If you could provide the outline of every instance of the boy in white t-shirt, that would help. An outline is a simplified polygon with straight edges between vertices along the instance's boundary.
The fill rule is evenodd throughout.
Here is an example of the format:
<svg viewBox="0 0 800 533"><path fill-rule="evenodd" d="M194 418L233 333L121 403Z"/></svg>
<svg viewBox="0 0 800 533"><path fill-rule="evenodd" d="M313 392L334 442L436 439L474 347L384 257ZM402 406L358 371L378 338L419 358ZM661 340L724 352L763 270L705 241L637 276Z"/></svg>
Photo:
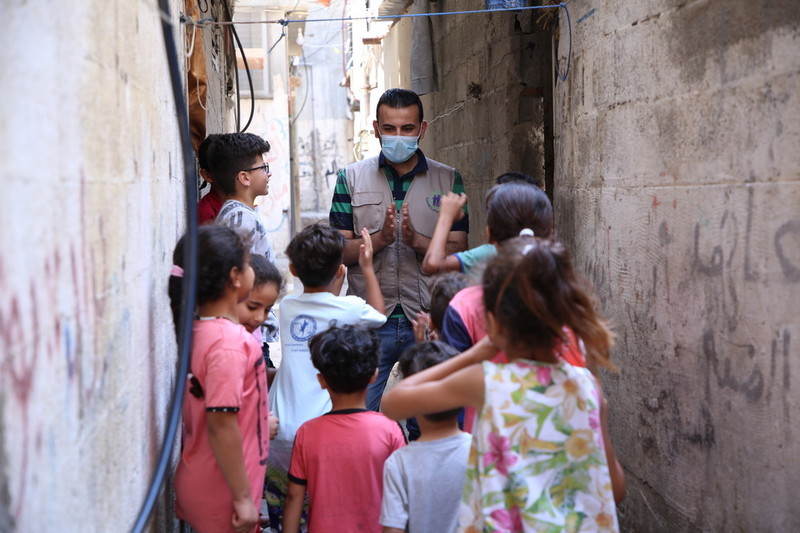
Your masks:
<svg viewBox="0 0 800 533"><path fill-rule="evenodd" d="M314 224L303 229L292 240L286 250L290 263L290 271L304 284L303 294L285 296L280 305L280 319L282 359L269 393L269 407L281 421L278 434L271 443L268 461L268 482L266 498L273 528L281 522L280 512L285 496L293 443L298 428L307 421L322 415L331 409L330 395L318 385L317 372L312 363L307 341L313 336L334 326L355 325L378 328L386 322L384 301L372 264L372 243L368 232L363 229L359 260L366 282L366 300L355 296L338 296L346 271L342 262L345 240L335 228L321 224Z"/></svg>
<svg viewBox="0 0 800 533"><path fill-rule="evenodd" d="M417 417L421 434L419 439L394 452L384 464L384 475L383 496L380 520L384 533L450 533L456 531L458 524L458 511L463 489L471 440L471 435L460 430L457 419L461 409L454 410ZM398 362L401 374L404 378L433 366L458 354L457 350L439 341L430 341L414 345L403 353Z"/></svg>

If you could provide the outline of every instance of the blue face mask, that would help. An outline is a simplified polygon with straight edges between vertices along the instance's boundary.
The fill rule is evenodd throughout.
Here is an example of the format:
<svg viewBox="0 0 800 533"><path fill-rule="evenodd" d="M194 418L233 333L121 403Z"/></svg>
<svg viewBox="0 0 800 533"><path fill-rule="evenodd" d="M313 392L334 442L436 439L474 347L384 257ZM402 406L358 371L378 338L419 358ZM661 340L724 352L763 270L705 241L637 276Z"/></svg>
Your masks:
<svg viewBox="0 0 800 533"><path fill-rule="evenodd" d="M381 143L382 151L386 159L395 164L400 164L409 160L418 149L419 136L403 136L381 135Z"/></svg>

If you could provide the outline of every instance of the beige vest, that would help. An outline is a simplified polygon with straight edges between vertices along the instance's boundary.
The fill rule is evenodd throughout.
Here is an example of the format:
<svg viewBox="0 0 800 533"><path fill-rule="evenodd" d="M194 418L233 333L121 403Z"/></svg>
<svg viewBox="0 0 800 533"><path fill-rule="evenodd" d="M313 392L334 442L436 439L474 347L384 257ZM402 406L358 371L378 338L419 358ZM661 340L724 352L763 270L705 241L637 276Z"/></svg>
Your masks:
<svg viewBox="0 0 800 533"><path fill-rule="evenodd" d="M428 310L430 298L429 277L421 272L422 257L402 242L401 227L401 214L399 210L396 214L396 233L395 242L374 255L374 267L385 302L387 312L391 312L399 302L407 317L415 319L420 310ZM354 229L356 236L365 226L372 235L383 227L386 211L394 202L389 183L383 170L378 166L378 156L355 163L346 168L346 177L351 199ZM441 195L452 190L455 178L455 169L427 158L428 170L415 175L404 199L409 207L409 217L415 230L429 239L432 235L438 218ZM364 297L366 293L363 274L358 264L348 267L348 293Z"/></svg>

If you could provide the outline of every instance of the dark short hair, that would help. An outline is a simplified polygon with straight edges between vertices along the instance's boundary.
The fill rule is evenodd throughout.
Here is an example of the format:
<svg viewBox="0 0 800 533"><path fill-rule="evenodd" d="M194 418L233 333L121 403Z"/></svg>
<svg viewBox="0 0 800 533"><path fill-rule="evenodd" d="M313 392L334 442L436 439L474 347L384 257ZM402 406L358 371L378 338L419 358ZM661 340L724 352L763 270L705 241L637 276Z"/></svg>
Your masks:
<svg viewBox="0 0 800 533"><path fill-rule="evenodd" d="M208 153L209 148L213 145L220 136L220 134L210 134L199 144L197 151L198 164L200 168L207 171L209 170Z"/></svg>
<svg viewBox="0 0 800 533"><path fill-rule="evenodd" d="M510 238L518 236L520 231L527 228L533 230L536 237L549 238L553 230L553 210L551 202L545 193L538 187L520 182L512 182L494 186L486 193L487 224L492 238L495 242L500 243Z"/></svg>
<svg viewBox="0 0 800 533"><path fill-rule="evenodd" d="M329 388L336 393L352 393L366 390L378 366L381 344L379 339L374 331L362 326L346 325L341 327L334 326L312 337L308 343L313 365L325 379Z"/></svg>
<svg viewBox="0 0 800 533"><path fill-rule="evenodd" d="M431 285L429 310L432 324L437 331L441 332L444 317L447 307L455 294L469 285L469 278L465 275L459 272L450 272L435 277Z"/></svg>
<svg viewBox="0 0 800 533"><path fill-rule="evenodd" d="M498 176L494 182L498 185L508 183L522 182L542 188L544 184L542 180L535 178L524 172L510 171L511 172L506 172Z"/></svg>
<svg viewBox="0 0 800 533"><path fill-rule="evenodd" d="M231 133L219 135L209 148L207 155L209 167L214 181L227 196L236 193L235 183L237 174L241 171L252 167L255 158L262 155L270 150L270 144L260 137L250 133Z"/></svg>
<svg viewBox="0 0 800 533"><path fill-rule="evenodd" d="M398 360L398 364L401 375L406 378L421 371L436 365L453 357L459 353L455 348L441 341L429 341L417 344L411 346L404 351ZM449 410L425 415L423 417L434 422L439 422L453 419L458 416L462 408L458 408Z"/></svg>
<svg viewBox="0 0 800 533"><path fill-rule="evenodd" d="M345 240L341 233L331 226L321 223L316 223L306 227L295 235L286 248L286 253L298 277L305 287L322 287L331 282L343 260Z"/></svg>
<svg viewBox="0 0 800 533"><path fill-rule="evenodd" d="M283 288L283 279L277 267L263 255L257 254L250 254L249 262L254 271L255 276L254 281L254 288L269 283L275 284L278 288L279 293Z"/></svg>
<svg viewBox="0 0 800 533"><path fill-rule="evenodd" d="M385 106L397 109L413 106L417 106L419 110L419 122L423 122L423 105L418 95L412 91L398 88L392 88L384 92L381 96L376 107L376 119L380 123L379 115L381 106Z"/></svg>

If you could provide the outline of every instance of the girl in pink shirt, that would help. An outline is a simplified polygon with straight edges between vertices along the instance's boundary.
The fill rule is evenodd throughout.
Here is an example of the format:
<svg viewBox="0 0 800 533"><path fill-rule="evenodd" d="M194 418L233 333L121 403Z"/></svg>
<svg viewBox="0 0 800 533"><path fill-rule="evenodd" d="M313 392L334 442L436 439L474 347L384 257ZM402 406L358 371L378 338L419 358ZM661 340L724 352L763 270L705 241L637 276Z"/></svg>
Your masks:
<svg viewBox="0 0 800 533"><path fill-rule="evenodd" d="M176 499L176 514L200 533L237 532L255 532L259 519L258 505L264 479L269 440L266 373L260 347L254 337L239 324L237 305L247 298L253 286L254 272L248 261L248 247L243 238L227 226L201 226L198 236L198 274L196 291L197 307L193 330L193 344L188 387L185 394L182 414L184 426L183 448L175 479ZM173 312L178 317L182 282L183 246L179 241L174 254L174 267L169 286Z"/></svg>

